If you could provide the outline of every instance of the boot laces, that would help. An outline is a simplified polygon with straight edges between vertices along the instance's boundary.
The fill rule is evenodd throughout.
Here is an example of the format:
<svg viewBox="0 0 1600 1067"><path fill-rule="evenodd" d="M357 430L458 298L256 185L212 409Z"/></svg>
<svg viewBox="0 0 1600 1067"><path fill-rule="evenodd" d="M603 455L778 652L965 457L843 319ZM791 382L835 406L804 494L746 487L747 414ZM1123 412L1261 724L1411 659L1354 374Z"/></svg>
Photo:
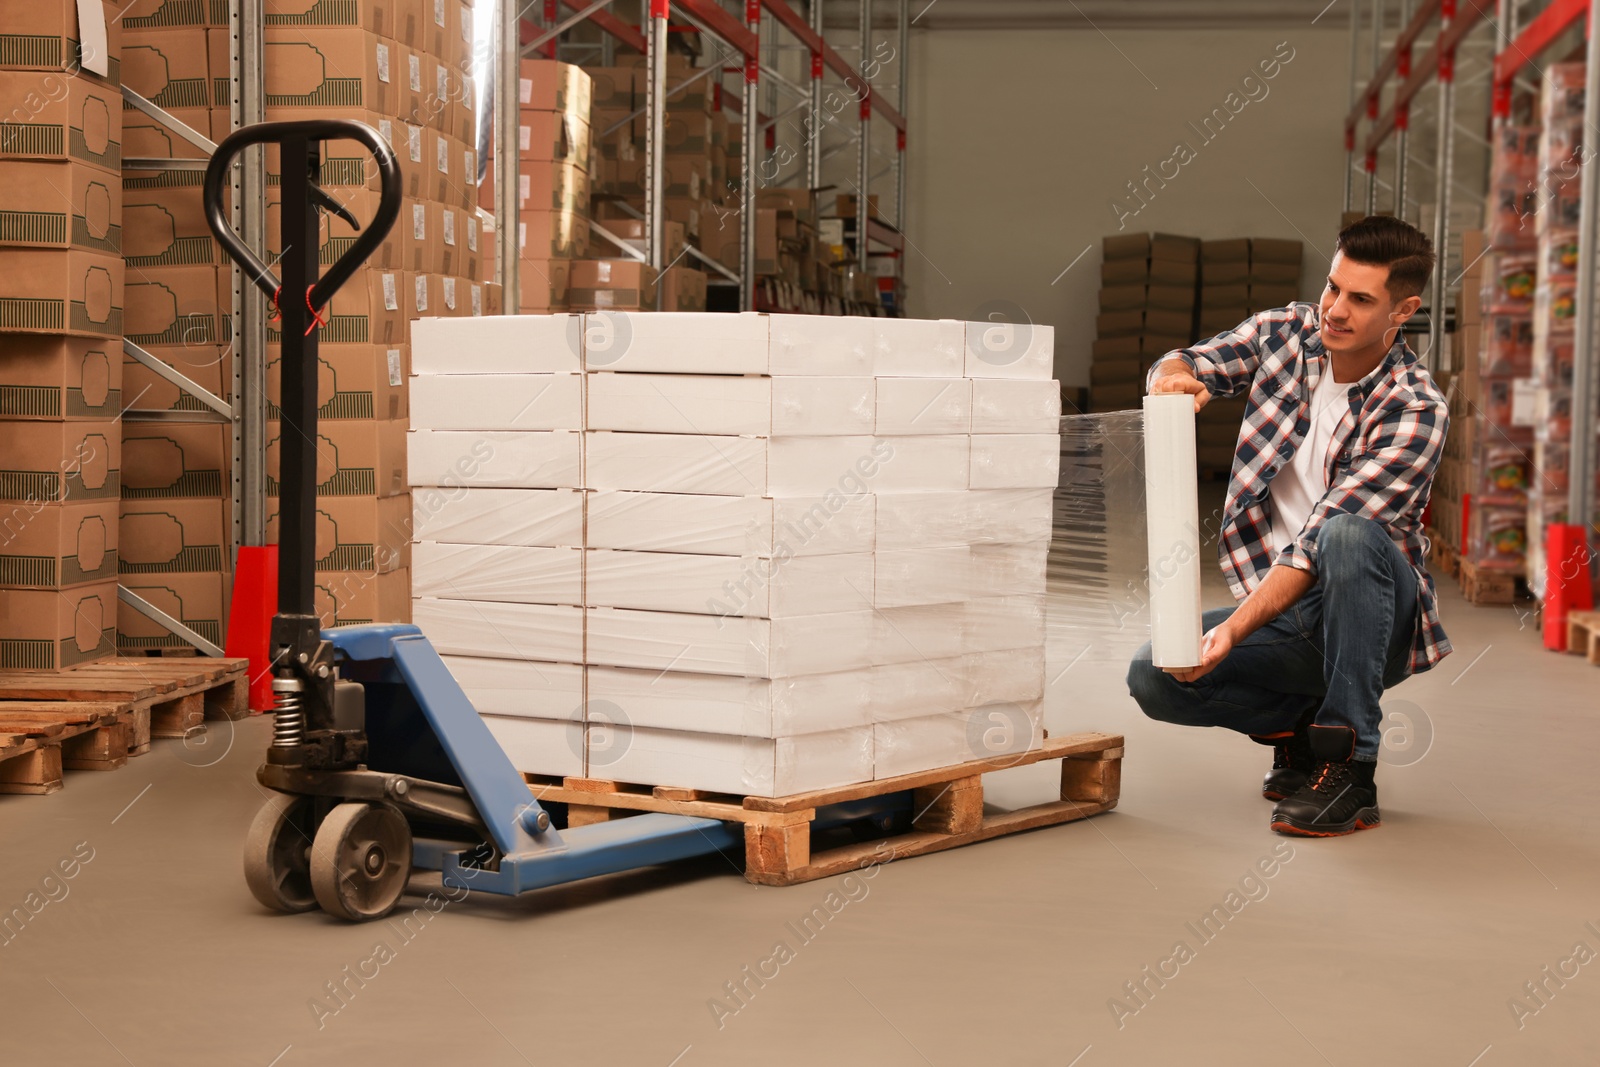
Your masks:
<svg viewBox="0 0 1600 1067"><path fill-rule="evenodd" d="M1335 793L1341 791L1348 783L1351 777L1351 768L1349 762L1335 761L1325 761L1319 763L1309 785L1312 790L1319 793Z"/></svg>

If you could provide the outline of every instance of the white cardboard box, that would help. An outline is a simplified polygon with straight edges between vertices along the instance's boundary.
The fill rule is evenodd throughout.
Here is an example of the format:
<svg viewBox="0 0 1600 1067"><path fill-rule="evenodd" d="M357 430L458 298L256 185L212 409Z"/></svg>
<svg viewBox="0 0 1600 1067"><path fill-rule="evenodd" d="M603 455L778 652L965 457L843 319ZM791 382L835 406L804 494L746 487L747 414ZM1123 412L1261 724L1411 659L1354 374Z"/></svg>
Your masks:
<svg viewBox="0 0 1600 1067"><path fill-rule="evenodd" d="M933 320L894 318L871 318L874 329L874 374L880 376L962 377L964 364L964 324L955 320Z"/></svg>
<svg viewBox="0 0 1600 1067"><path fill-rule="evenodd" d="M581 777L585 775L585 726L580 722L503 716L486 714L481 717L508 756L517 771L526 774Z"/></svg>
<svg viewBox="0 0 1600 1067"><path fill-rule="evenodd" d="M412 619L441 654L582 664L584 660L584 609L573 606L528 605L455 600L421 597L412 600Z"/></svg>
<svg viewBox="0 0 1600 1067"><path fill-rule="evenodd" d="M873 375L876 334L872 318L791 314L774 314L769 317L772 374Z"/></svg>
<svg viewBox="0 0 1600 1067"><path fill-rule="evenodd" d="M984 323L970 322L964 324L965 375L974 378L993 378L1047 380L1053 378L1053 355L1054 327L1036 324Z"/></svg>
<svg viewBox="0 0 1600 1067"><path fill-rule="evenodd" d="M611 780L676 786L744 795L779 796L871 780L873 769L873 726L866 726L774 739L638 727L602 727L604 745L596 745L592 725L587 774Z"/></svg>
<svg viewBox="0 0 1600 1067"><path fill-rule="evenodd" d="M584 596L586 605L724 616L779 618L868 610L873 606L873 553L787 557L730 556L603 549L587 549L584 554Z"/></svg>
<svg viewBox="0 0 1600 1067"><path fill-rule="evenodd" d="M440 657L479 714L582 722L584 717L584 667L573 663L543 662L449 655Z"/></svg>
<svg viewBox="0 0 1600 1067"><path fill-rule="evenodd" d="M1059 381L991 378L972 378L971 382L972 396L971 433L976 434L1002 433L1006 434L1059 433L1062 402Z"/></svg>
<svg viewBox="0 0 1600 1067"><path fill-rule="evenodd" d="M583 601L583 549L568 547L493 546L419 542L412 547L412 592L415 597L528 604L582 605Z"/></svg>
<svg viewBox="0 0 1600 1067"><path fill-rule="evenodd" d="M880 458L894 452L869 436L761 438L680 434L657 434L587 431L585 441L586 486L593 489L724 495L819 496L832 490L847 494L878 489L875 479L883 477L891 466ZM900 464L908 476L917 469L914 461Z"/></svg>
<svg viewBox="0 0 1600 1067"><path fill-rule="evenodd" d="M977 760L998 759L1018 755L1043 745L1043 714L1042 701L1029 704L1001 703L946 713L873 724L874 778L881 779Z"/></svg>
<svg viewBox="0 0 1600 1067"><path fill-rule="evenodd" d="M408 433L408 471L412 486L532 488L581 488L581 460L582 434L578 431L480 431L412 430Z"/></svg>
<svg viewBox="0 0 1600 1067"><path fill-rule="evenodd" d="M876 548L881 549L904 549L982 543L1014 543L1049 539L1053 531L1053 490L1046 488L887 493L876 497Z"/></svg>
<svg viewBox="0 0 1600 1067"><path fill-rule="evenodd" d="M970 435L953 434L921 436L879 437L873 447L881 462L871 482L871 488L875 493L945 491L968 488L970 445Z"/></svg>
<svg viewBox="0 0 1600 1067"><path fill-rule="evenodd" d="M1046 564L1050 543L1047 539L1030 543L1012 544L977 544L970 548L970 580L973 593L989 597L1006 597L1024 595L1043 595L1046 591Z"/></svg>
<svg viewBox="0 0 1600 1067"><path fill-rule="evenodd" d="M881 549L875 553L873 605L879 608L889 608L961 602L985 590L975 579L970 547L965 544L933 548Z"/></svg>
<svg viewBox="0 0 1600 1067"><path fill-rule="evenodd" d="M584 375L574 373L553 374L414 374L410 379L410 416L412 429L453 430L582 430L584 413L583 393Z"/></svg>
<svg viewBox="0 0 1600 1067"><path fill-rule="evenodd" d="M591 607L584 610L587 664L662 670L671 669L762 678L773 678L856 669L871 666L875 615L869 611L780 619L725 617L684 613Z"/></svg>
<svg viewBox="0 0 1600 1067"><path fill-rule="evenodd" d="M879 609L873 615L872 661L879 665L924 660L935 660L958 656L969 650L964 647L966 619L965 605L960 603L941 604ZM996 622L996 627L1008 617L1002 615Z"/></svg>
<svg viewBox="0 0 1600 1067"><path fill-rule="evenodd" d="M1057 433L1039 434L985 434L971 436L970 487L975 489L1055 487L1059 481L1060 459L1060 439Z"/></svg>
<svg viewBox="0 0 1600 1067"><path fill-rule="evenodd" d="M971 424L973 388L971 380L963 377L877 377L876 382L876 432L880 435L936 435L969 433Z"/></svg>
<svg viewBox="0 0 1600 1067"><path fill-rule="evenodd" d="M761 679L670 670L660 671L590 666L586 668L590 715L633 726L759 737L782 737L863 725L871 721L871 698L875 668L782 679Z"/></svg>
<svg viewBox="0 0 1600 1067"><path fill-rule="evenodd" d="M923 717L937 713L958 711L970 705L967 660L960 655L934 659L911 659L904 662L877 665L872 670L870 715L874 722Z"/></svg>
<svg viewBox="0 0 1600 1067"><path fill-rule="evenodd" d="M411 329L413 374L554 373L581 371L581 315L573 314L445 318L424 318L413 321Z"/></svg>
<svg viewBox="0 0 1600 1067"><path fill-rule="evenodd" d="M874 544L874 522L878 497L866 492L813 497L721 496L604 490L585 493L587 512L587 541L588 547L698 553L734 556L812 555L871 551Z"/></svg>
<svg viewBox="0 0 1600 1067"><path fill-rule="evenodd" d="M502 544L546 547L583 546L585 493L577 489L519 489L416 487L412 491L413 540L468 544Z"/></svg>
<svg viewBox="0 0 1600 1067"><path fill-rule="evenodd" d="M1045 647L1041 644L1033 647L970 653L962 658L962 673L966 686L964 705L969 707L1005 701L1024 703L1044 700Z"/></svg>
<svg viewBox="0 0 1600 1067"><path fill-rule="evenodd" d="M874 432L874 380L869 377L691 375L594 372L588 375L587 429L690 434L774 436L865 435Z"/></svg>
<svg viewBox="0 0 1600 1067"><path fill-rule="evenodd" d="M1044 596L1017 596L976 598L962 605L961 634L961 651L968 654L982 652L1043 647L1045 640Z"/></svg>
<svg viewBox="0 0 1600 1067"><path fill-rule="evenodd" d="M765 315L747 312L735 315L701 312L657 313L599 312L584 314L583 345L585 369L690 374L770 374L768 354L768 321Z"/></svg>

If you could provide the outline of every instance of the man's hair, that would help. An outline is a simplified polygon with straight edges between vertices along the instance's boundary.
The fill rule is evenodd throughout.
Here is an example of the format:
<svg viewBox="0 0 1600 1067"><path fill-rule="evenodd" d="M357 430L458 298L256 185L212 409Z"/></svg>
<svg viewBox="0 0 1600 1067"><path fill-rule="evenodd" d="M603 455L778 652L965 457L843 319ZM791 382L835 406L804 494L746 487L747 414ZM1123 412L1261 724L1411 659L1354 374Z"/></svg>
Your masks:
<svg viewBox="0 0 1600 1067"><path fill-rule="evenodd" d="M1395 303L1421 294L1434 269L1435 256L1430 239L1420 230L1399 219L1389 216L1368 216L1339 231L1337 247L1349 260L1373 266L1386 266L1389 270L1386 286Z"/></svg>

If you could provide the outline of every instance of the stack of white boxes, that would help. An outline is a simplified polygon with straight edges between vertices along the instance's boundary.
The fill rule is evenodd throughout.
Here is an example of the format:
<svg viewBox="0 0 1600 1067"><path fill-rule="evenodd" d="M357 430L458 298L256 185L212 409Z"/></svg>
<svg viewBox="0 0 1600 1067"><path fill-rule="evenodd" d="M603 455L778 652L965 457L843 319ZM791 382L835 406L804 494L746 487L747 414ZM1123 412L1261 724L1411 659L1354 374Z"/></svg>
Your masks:
<svg viewBox="0 0 1600 1067"><path fill-rule="evenodd" d="M420 322L414 334L410 468L415 491L414 616L522 771L775 796L1024 751L1041 743L1044 657L1043 591L1059 450L1050 328L1005 329L951 321L708 314L600 314Z"/></svg>

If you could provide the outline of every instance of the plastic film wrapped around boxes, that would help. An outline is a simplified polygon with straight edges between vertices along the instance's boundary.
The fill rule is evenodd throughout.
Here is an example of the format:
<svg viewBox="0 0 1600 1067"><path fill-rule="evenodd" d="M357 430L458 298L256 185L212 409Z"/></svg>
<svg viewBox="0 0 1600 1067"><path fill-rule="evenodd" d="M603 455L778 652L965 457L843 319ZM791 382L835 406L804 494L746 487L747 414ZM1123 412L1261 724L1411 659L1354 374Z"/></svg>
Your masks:
<svg viewBox="0 0 1600 1067"><path fill-rule="evenodd" d="M420 322L415 328L409 461L414 490L414 615L522 771L775 796L1025 751L1043 743L1045 581L1062 447L1050 328L914 320L768 315L598 313Z"/></svg>

